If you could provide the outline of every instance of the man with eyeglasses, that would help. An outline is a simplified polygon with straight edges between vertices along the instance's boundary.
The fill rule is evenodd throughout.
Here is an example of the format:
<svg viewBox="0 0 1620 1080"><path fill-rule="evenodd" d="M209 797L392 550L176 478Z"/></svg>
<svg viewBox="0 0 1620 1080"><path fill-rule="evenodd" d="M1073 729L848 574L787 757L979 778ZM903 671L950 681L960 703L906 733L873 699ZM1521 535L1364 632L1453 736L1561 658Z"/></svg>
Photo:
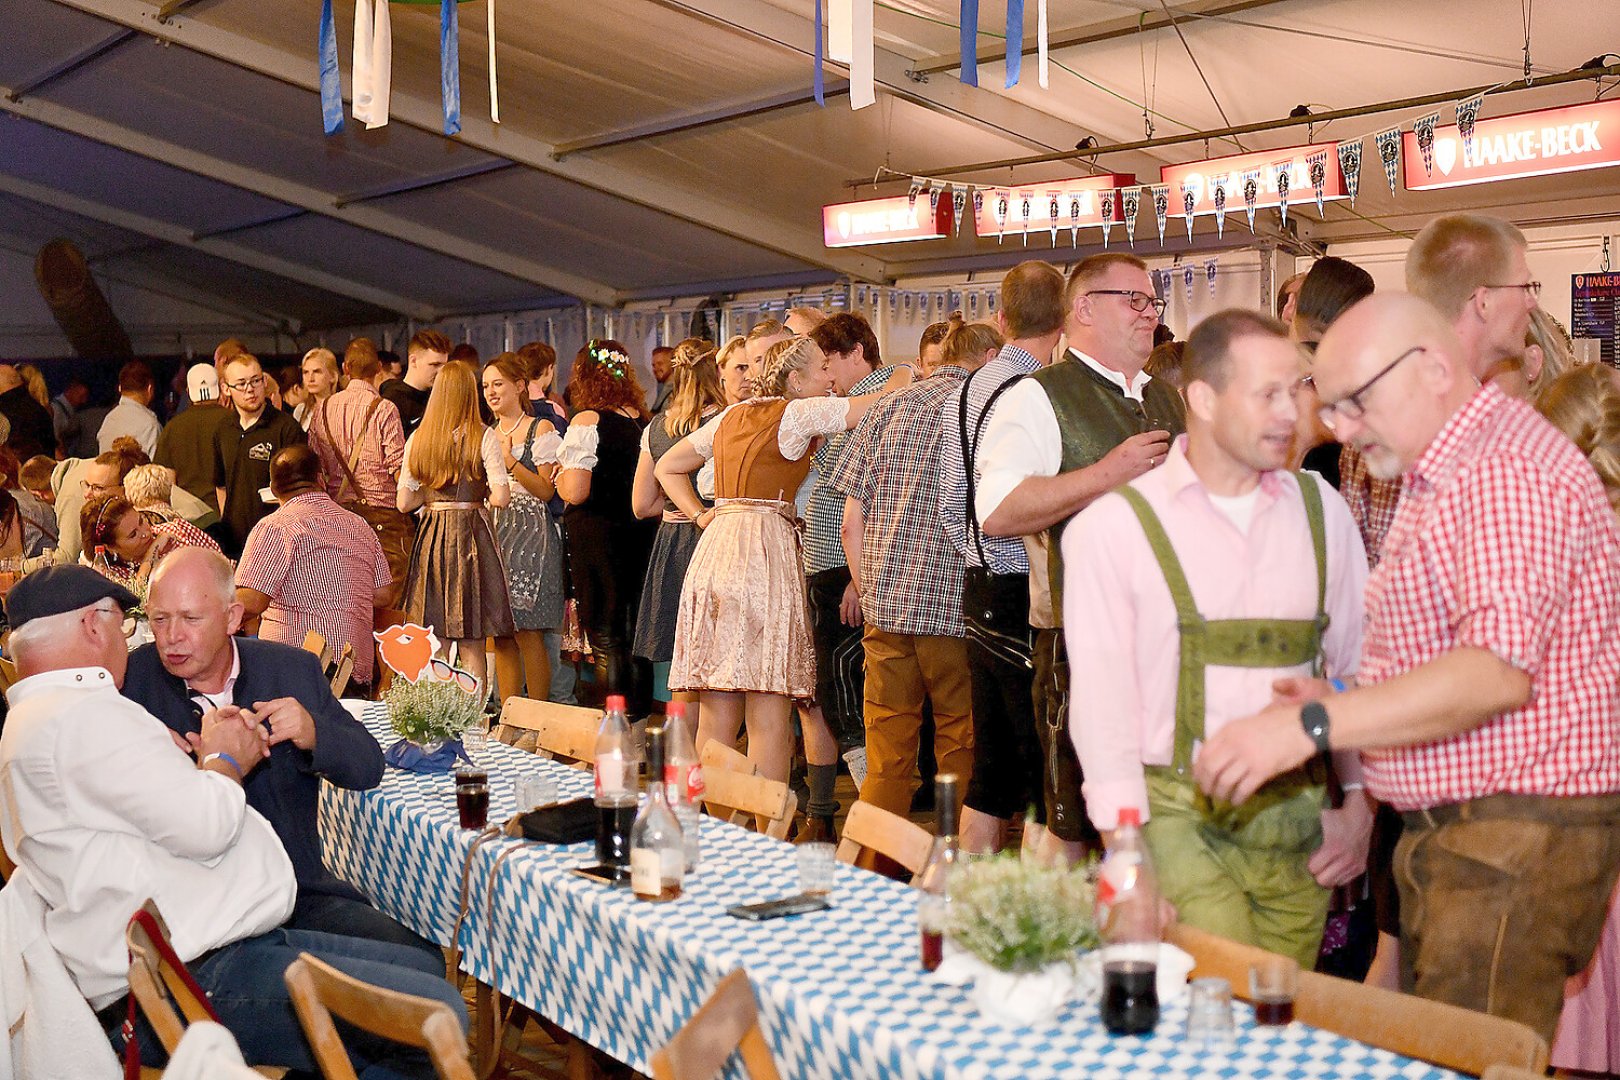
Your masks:
<svg viewBox="0 0 1620 1080"><path fill-rule="evenodd" d="M1068 731L1069 675L1062 630L1060 533L1069 520L1094 499L1164 462L1171 437L1185 430L1185 407L1175 388L1143 372L1163 309L1141 260L1125 253L1104 253L1083 259L1071 272L1065 290L1067 352L1064 357L1008 389L986 425L979 451L981 474L974 500L985 535L1024 537L1031 553L1031 624L1036 630L1033 702L1046 765L1044 778L1048 853L1074 860L1098 840L1083 806L1080 769Z"/></svg>
<svg viewBox="0 0 1620 1080"><path fill-rule="evenodd" d="M307 444L304 429L291 415L278 410L267 401L266 378L257 357L244 353L231 357L224 366L235 423L228 418L216 428L214 451L214 480L223 526L220 542L226 554L235 559L253 526L276 508L268 496L271 457L286 446Z"/></svg>
<svg viewBox="0 0 1620 1080"><path fill-rule="evenodd" d="M1561 1011L1565 978L1587 966L1599 937L1620 864L1620 534L1601 483L1579 450L1528 406L1476 381L1468 352L1442 314L1416 296L1378 293L1354 307L1329 329L1317 353L1314 370L1324 420L1383 479L1404 475L1405 489L1380 562L1368 582L1366 632L1357 686L1342 693L1315 679L1278 680L1278 704L1215 732L1196 759L1195 774L1206 793L1241 803L1270 778L1324 749L1362 751L1368 792L1402 812L1405 829L1393 860L1401 899L1401 984L1420 995L1523 1021L1551 1041Z"/></svg>

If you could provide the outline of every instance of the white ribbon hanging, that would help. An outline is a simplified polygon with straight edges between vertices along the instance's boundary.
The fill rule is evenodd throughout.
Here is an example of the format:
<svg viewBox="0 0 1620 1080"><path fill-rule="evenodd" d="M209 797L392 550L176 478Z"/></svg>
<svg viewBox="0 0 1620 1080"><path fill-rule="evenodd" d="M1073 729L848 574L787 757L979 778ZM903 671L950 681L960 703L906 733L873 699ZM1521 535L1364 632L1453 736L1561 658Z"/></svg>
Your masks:
<svg viewBox="0 0 1620 1080"><path fill-rule="evenodd" d="M827 39L827 59L847 65L851 62L853 54L853 0L828 0L827 15L828 34Z"/></svg>
<svg viewBox="0 0 1620 1080"><path fill-rule="evenodd" d="M489 59L489 86L491 121L500 124L498 89L496 48L496 0L487 0L487 28Z"/></svg>
<svg viewBox="0 0 1620 1080"><path fill-rule="evenodd" d="M352 113L356 121L364 123L368 129L385 126L389 118L391 75L391 22L387 0L356 0L352 100Z"/></svg>
<svg viewBox="0 0 1620 1080"><path fill-rule="evenodd" d="M852 42L852 53L850 63L850 93L852 111L872 105L875 101L873 24L874 20L874 0L850 0L852 7L851 36Z"/></svg>
<svg viewBox="0 0 1620 1080"><path fill-rule="evenodd" d="M1048 0L1038 0L1037 9L1038 84L1043 89L1049 88L1049 41Z"/></svg>

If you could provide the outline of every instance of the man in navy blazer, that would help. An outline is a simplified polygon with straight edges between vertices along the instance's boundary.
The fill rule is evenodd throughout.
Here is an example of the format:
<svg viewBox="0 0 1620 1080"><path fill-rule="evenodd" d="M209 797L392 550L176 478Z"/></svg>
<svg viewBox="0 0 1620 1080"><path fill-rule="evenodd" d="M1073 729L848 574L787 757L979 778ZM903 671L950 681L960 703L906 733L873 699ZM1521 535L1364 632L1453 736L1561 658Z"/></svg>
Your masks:
<svg viewBox="0 0 1620 1080"><path fill-rule="evenodd" d="M377 939L421 948L443 961L438 947L371 906L361 892L323 867L317 821L320 779L351 790L376 787L385 767L378 741L337 702L315 656L284 644L233 636L242 620L243 607L236 602L232 566L217 552L191 547L172 552L152 576L146 607L155 641L132 652L122 692L164 722L184 749L194 748L202 714L211 709L236 710L245 723L262 724L269 732L267 759L251 772L240 762L248 804L267 819L284 845L298 881L298 899L287 927Z"/></svg>

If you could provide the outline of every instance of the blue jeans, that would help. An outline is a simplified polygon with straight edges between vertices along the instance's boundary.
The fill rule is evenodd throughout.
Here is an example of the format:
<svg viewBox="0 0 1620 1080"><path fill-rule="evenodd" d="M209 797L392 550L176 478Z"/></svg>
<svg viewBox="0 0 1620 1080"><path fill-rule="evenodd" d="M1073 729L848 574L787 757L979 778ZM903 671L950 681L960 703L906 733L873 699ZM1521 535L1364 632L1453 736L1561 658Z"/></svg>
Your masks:
<svg viewBox="0 0 1620 1080"><path fill-rule="evenodd" d="M188 966L207 994L222 1024L234 1034L248 1063L319 1072L295 1013L283 977L288 965L305 951L349 975L377 986L440 1001L451 1007L465 1029L468 1022L464 999L444 977L442 957L435 962L421 950L396 944L305 930L277 929L224 947ZM425 1052L374 1036L337 1020L338 1029L357 1073L364 1080L433 1080L436 1074ZM164 1062L163 1049L143 1016L137 1026L143 1064L155 1066Z"/></svg>
<svg viewBox="0 0 1620 1080"><path fill-rule="evenodd" d="M546 630L544 634L544 640L550 662L552 675L549 696L550 702L572 705L578 704L575 694L577 675L576 669L572 663L564 663L561 656L561 644L562 636L560 630Z"/></svg>
<svg viewBox="0 0 1620 1080"><path fill-rule="evenodd" d="M411 947L425 954L438 964L438 972L443 972L443 954L439 947L364 901L334 894L313 892L301 888L292 914L283 925L283 929L307 931L365 939Z"/></svg>

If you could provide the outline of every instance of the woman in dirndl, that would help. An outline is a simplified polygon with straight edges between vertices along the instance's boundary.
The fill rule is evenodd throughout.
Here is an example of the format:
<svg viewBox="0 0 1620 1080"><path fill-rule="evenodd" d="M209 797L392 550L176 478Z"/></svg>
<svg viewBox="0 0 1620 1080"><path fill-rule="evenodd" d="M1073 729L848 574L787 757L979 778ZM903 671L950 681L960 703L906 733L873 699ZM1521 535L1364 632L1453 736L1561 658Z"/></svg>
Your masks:
<svg viewBox="0 0 1620 1080"><path fill-rule="evenodd" d="M478 407L480 378L472 365L459 361L446 364L436 379L420 425L405 443L397 500L398 510L407 513L422 508L422 522L416 536L406 583L404 610L410 622L432 628L443 644L456 643L460 666L479 680L483 693L488 691L485 638L512 638L515 628L504 567L486 506L504 508L510 500L510 481L498 435L481 421Z"/></svg>
<svg viewBox="0 0 1620 1080"><path fill-rule="evenodd" d="M832 398L833 380L827 356L809 338L795 338L773 345L754 377L760 396L734 405L665 452L654 470L669 497L703 530L681 591L669 689L699 692L698 752L711 737L729 745L746 723L749 757L768 779L787 780L793 739L790 721L793 701L810 699L815 691L814 660L794 499L812 467L810 454L819 438L854 426L877 397ZM684 478L712 458L714 466L716 506L706 510Z"/></svg>

